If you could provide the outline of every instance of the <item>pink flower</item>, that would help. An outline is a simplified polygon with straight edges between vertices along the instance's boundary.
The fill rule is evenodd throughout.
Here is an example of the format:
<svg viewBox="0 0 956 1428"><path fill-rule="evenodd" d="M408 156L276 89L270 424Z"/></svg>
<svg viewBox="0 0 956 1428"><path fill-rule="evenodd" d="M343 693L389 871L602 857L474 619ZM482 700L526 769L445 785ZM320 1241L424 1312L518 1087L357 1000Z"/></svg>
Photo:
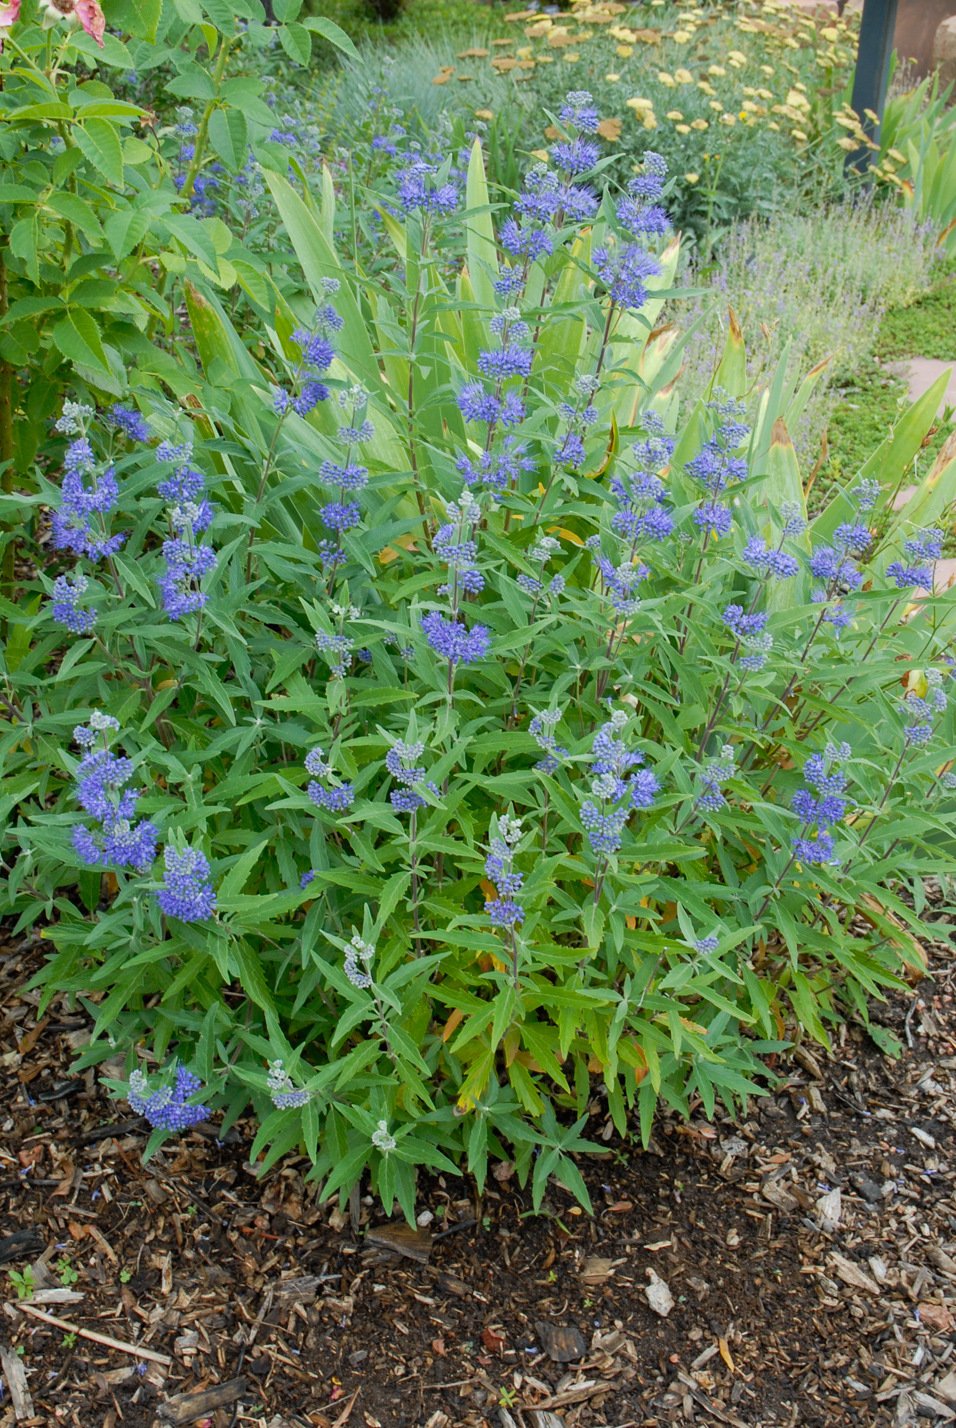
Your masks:
<svg viewBox="0 0 956 1428"><path fill-rule="evenodd" d="M75 0L75 13L82 27L95 41L99 46L103 47L103 37L105 30L105 18L102 10L97 0ZM20 0L15 0L18 5Z"/></svg>
<svg viewBox="0 0 956 1428"><path fill-rule="evenodd" d="M8 0L8 4L0 5L0 30L9 28L18 21L21 7L21 0ZM0 41L0 48L2 48L2 41Z"/></svg>
<svg viewBox="0 0 956 1428"><path fill-rule="evenodd" d="M70 24L78 23L95 41L102 48L105 29L105 19L98 0L39 0L40 20L43 28L49 28L64 21ZM19 7L20 0L10 0Z"/></svg>

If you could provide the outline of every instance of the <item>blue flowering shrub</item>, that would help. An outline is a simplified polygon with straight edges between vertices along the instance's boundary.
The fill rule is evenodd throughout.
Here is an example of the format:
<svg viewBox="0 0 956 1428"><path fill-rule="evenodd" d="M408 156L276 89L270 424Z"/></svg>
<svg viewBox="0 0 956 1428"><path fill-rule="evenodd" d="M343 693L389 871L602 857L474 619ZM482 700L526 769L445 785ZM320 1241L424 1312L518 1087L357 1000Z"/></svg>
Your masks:
<svg viewBox="0 0 956 1428"><path fill-rule="evenodd" d="M490 1159L512 1160L539 1204L551 1177L588 1202L574 1154L635 1131L647 1141L657 1107L708 1114L766 1090L769 1060L800 1036L819 1041L924 967L922 874L952 868L952 596L931 593L956 477L951 448L900 513L895 487L934 418L934 394L916 404L864 469L810 524L788 426L810 394L779 377L744 410L744 350L734 327L707 400L682 404L677 241L668 231L664 164L652 153L624 192L602 192L590 97L573 93L556 118L564 136L510 205L490 204L477 143L464 170L402 154L353 220L376 216L384 255L373 279L337 256L333 184L311 196L277 168L264 175L287 241L252 294L248 321L198 281L187 288L191 343L203 371L175 402L147 382L126 402L67 403L38 477L50 516L23 591L32 638L9 652L3 687L7 901L20 930L40 921L52 953L35 978L43 1000L72 993L91 1016L85 1066L109 1062L109 1084L152 1124L153 1144L209 1115L226 1128L251 1109L260 1122L251 1155L264 1167L304 1147L323 1192L347 1195L367 1173L382 1203L414 1213L417 1168L469 1171L483 1186Z"/></svg>

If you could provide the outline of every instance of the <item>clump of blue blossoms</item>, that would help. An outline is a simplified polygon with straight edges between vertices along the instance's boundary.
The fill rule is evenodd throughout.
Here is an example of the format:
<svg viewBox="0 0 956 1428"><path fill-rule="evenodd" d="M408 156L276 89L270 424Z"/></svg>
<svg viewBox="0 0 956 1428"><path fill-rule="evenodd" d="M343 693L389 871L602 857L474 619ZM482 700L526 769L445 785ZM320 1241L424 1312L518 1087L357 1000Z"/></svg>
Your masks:
<svg viewBox="0 0 956 1428"><path fill-rule="evenodd" d="M455 606L460 595L478 595L484 588L484 577L477 566L477 543L474 533L481 521L481 509L473 497L467 490L457 502L448 502L446 510L446 520L437 530L432 541L434 553L448 568L449 580L438 588L438 593L450 595Z"/></svg>
<svg viewBox="0 0 956 1428"><path fill-rule="evenodd" d="M372 986L374 980L369 970L374 959L376 951L375 946L367 942L356 933L351 939L345 954L343 968L345 975L351 984L359 989L366 990Z"/></svg>
<svg viewBox="0 0 956 1428"><path fill-rule="evenodd" d="M320 481L334 490L336 498L325 503L319 511L322 523L335 539L325 537L318 545L323 564L333 572L345 559L343 540L345 534L360 524L362 512L358 496L368 484L368 469L355 459L355 448L373 438L375 427L367 415L368 394L362 386L356 384L339 394L339 405L347 414L345 422L337 429L336 440L344 449L340 459L322 461L319 470Z"/></svg>
<svg viewBox="0 0 956 1428"><path fill-rule="evenodd" d="M71 574L61 574L53 582L51 613L53 620L74 635L89 635L95 627L97 619L96 611L80 606L89 588L89 581L85 574L78 571Z"/></svg>
<svg viewBox="0 0 956 1428"><path fill-rule="evenodd" d="M532 617L542 596L556 597L562 594L565 588L565 578L560 572L553 575L546 585L544 579L544 568L555 554L561 550L560 541L549 535L538 538L527 553L527 560L539 568L541 574L537 576L522 572L516 577L516 584L527 594L535 598Z"/></svg>
<svg viewBox="0 0 956 1428"><path fill-rule="evenodd" d="M819 547L810 556L809 567L812 577L824 583L812 591L812 599L817 603L829 602L836 595L858 590L863 582L863 577L855 558L864 553L871 539L869 532L862 527L843 525L835 533L833 543Z"/></svg>
<svg viewBox="0 0 956 1428"><path fill-rule="evenodd" d="M625 826L634 810L646 810L652 807L659 788L658 780L651 770L642 767L644 761L642 753L629 747L622 737L628 723L628 715L622 710L615 710L608 721L596 733L592 748L590 794L580 805L580 817L592 850L602 862L619 850ZM595 901L600 891L599 883L595 890Z"/></svg>
<svg viewBox="0 0 956 1428"><path fill-rule="evenodd" d="M904 736L907 745L921 747L931 742L938 720L947 707L947 695L943 685L943 674L937 669L928 669L925 675L927 690L923 696L912 690L906 691L900 707L905 721Z"/></svg>
<svg viewBox="0 0 956 1428"><path fill-rule="evenodd" d="M516 849L523 833L521 821L504 814L497 821L497 832L492 838L485 864L485 876L494 884L497 896L485 902L485 910L495 928L511 932L524 921L525 912L516 898L523 885L523 874L516 870L514 864Z"/></svg>
<svg viewBox="0 0 956 1428"><path fill-rule="evenodd" d="M398 739L387 752L385 758L386 769L398 786L390 791L390 802L397 812L414 814L420 808L426 805L427 801L417 789L424 787L436 797L440 794L437 785L432 782L426 782L426 768L418 762L425 752L425 745L420 742L409 743Z"/></svg>
<svg viewBox="0 0 956 1428"><path fill-rule="evenodd" d="M57 425L57 430L79 432L68 446L64 458L64 468L59 507L52 513L52 535L54 547L96 561L113 557L126 542L127 532L111 533L109 518L119 499L119 487L113 465L103 467L96 459L89 439L80 423L92 417L92 409L69 403L70 416L66 425L62 416Z"/></svg>
<svg viewBox="0 0 956 1428"><path fill-rule="evenodd" d="M635 464L622 473L613 475L608 487L615 504L610 526L625 545L632 559L641 541L662 541L672 533L674 525L665 487L660 473L666 469L673 455L674 440L664 434L662 421L656 413L649 411L642 417L646 435L631 446L631 455Z"/></svg>
<svg viewBox="0 0 956 1428"><path fill-rule="evenodd" d="M644 157L644 171L630 182L626 196L617 204L617 216L622 228L629 234L631 240L594 249L593 259L598 278L605 288L612 306L628 309L639 309L647 302L648 280L660 274L660 263L646 248L646 239L663 235L670 225L665 209L656 201L661 198L667 171L666 161L658 154L649 151Z"/></svg>
<svg viewBox="0 0 956 1428"><path fill-rule="evenodd" d="M595 405L595 399L600 389L600 379L593 374L582 374L575 378L572 394L575 400L562 402L557 407L566 429L554 457L555 464L573 471L580 469L584 465L586 453L586 440L589 432L598 420L598 412Z"/></svg>
<svg viewBox="0 0 956 1428"><path fill-rule="evenodd" d="M267 1086L273 1106L279 1110L300 1108L310 1100L310 1094L308 1090L296 1087L287 1072L281 1059L277 1059L269 1063Z"/></svg>
<svg viewBox="0 0 956 1428"><path fill-rule="evenodd" d="M775 547L769 546L760 536L754 536L748 540L742 553L743 562L764 579L786 579L795 576L799 570L799 562L790 554L782 550L781 545Z"/></svg>
<svg viewBox="0 0 956 1428"><path fill-rule="evenodd" d="M185 922L197 922L207 920L216 909L216 894L210 880L211 872L209 862L201 851L190 848L180 850L168 844L164 850L164 884L155 893L156 902L164 915Z"/></svg>
<svg viewBox="0 0 956 1428"><path fill-rule="evenodd" d="M664 435L660 420L654 412L647 412L643 419L646 436L632 445L631 454L637 464L611 479L609 489L613 504L610 525L614 554L608 556L602 536L596 534L588 538L586 545L592 554L599 579L598 590L610 603L618 618L624 623L639 610L638 586L650 575L650 568L641 557L654 545L664 541L672 534L674 524L660 472L666 468L673 450L673 441ZM608 658L615 656L626 634L626 622L608 645Z"/></svg>
<svg viewBox="0 0 956 1428"><path fill-rule="evenodd" d="M769 617L765 612L747 613L739 604L730 604L722 612L722 621L735 637L735 643L731 658L742 671L756 672L762 669L773 646L773 636L765 629ZM747 650L744 655L739 653L742 648Z"/></svg>
<svg viewBox="0 0 956 1428"><path fill-rule="evenodd" d="M110 737L119 730L118 720L95 710L87 724L74 729L74 739L85 751L75 775L77 802L100 826L92 828L83 823L73 828L72 837L74 849L87 865L146 873L154 861L158 831L149 820L135 821L136 807L142 791L127 787L134 774L133 760L113 754L109 747Z"/></svg>
<svg viewBox="0 0 956 1428"><path fill-rule="evenodd" d="M457 469L467 487L483 487L488 490L495 501L501 501L505 493L518 487L522 474L535 470L535 462L527 453L527 447L517 442L514 436L508 435L491 450L484 450L477 456L460 456L456 463Z"/></svg>
<svg viewBox="0 0 956 1428"><path fill-rule="evenodd" d="M310 328L299 327L293 332L292 339L301 352L289 387L279 387L274 394L274 409L280 416L291 410L303 418L330 395L329 388L323 379L335 356L332 338L343 327L343 320L331 304L327 303L317 309ZM323 282L324 291L330 296L339 290L339 282L327 277Z"/></svg>
<svg viewBox="0 0 956 1428"><path fill-rule="evenodd" d="M444 217L454 212L459 203L460 192L456 184L437 165L420 158L409 163L400 173L398 181L398 203L406 213L417 211L433 216Z"/></svg>
<svg viewBox="0 0 956 1428"><path fill-rule="evenodd" d="M838 745L829 742L824 752L810 755L805 762L803 772L806 787L799 788L792 799L792 807L803 825L793 843L794 856L804 865L835 863L836 859L831 829L844 821L849 805L844 793L849 778L844 767L851 757L851 747L845 742Z"/></svg>
<svg viewBox="0 0 956 1428"><path fill-rule="evenodd" d="M336 780L332 767L326 760L322 748L315 748L307 754L304 762L306 770L312 777L307 786L307 795L314 805L336 815L348 811L354 800L354 789L352 784L348 782L341 783Z"/></svg>
<svg viewBox="0 0 956 1428"><path fill-rule="evenodd" d="M685 471L707 492L705 498L698 504L693 517L694 523L705 532L706 538L725 536L732 529L733 517L729 507L717 499L747 476L747 459L739 452L750 431L741 419L742 407L732 400L721 399L710 403L710 409L718 419L717 428L695 457L686 463Z"/></svg>
<svg viewBox="0 0 956 1428"><path fill-rule="evenodd" d="M929 590L933 587L933 563L942 557L945 534L938 527L921 531L904 542L904 552L908 562L894 561L887 568L886 574L899 589L918 588Z"/></svg>
<svg viewBox="0 0 956 1428"><path fill-rule="evenodd" d="M355 648L355 638L345 632L346 626L360 619L362 612L358 607L331 602L328 608L331 615L340 628L336 630L319 629L315 634L316 648L328 661L332 678L345 678L352 666Z"/></svg>
<svg viewBox="0 0 956 1428"><path fill-rule="evenodd" d="M129 441L141 444L148 442L152 438L152 433L147 422L137 410L120 404L114 404L108 415L108 420L112 426L126 436Z"/></svg>
<svg viewBox="0 0 956 1428"><path fill-rule="evenodd" d="M726 743L720 749L719 756L709 759L705 764L698 777L699 792L696 798L694 806L710 812L718 812L727 805L723 785L733 777L736 771L734 746Z"/></svg>
<svg viewBox="0 0 956 1428"><path fill-rule="evenodd" d="M557 742L554 731L562 717L561 710L553 709L534 713L527 730L544 755L535 765L536 770L548 774L554 774L568 755L568 750Z"/></svg>
<svg viewBox="0 0 956 1428"><path fill-rule="evenodd" d="M448 686L450 692L456 666L476 662L485 656L490 646L490 635L487 627L478 622L469 628L459 613L461 600L484 589L484 579L477 565L477 545L475 534L481 518L481 509L467 488L457 503L449 503L447 510L449 519L437 531L433 541L434 552L448 567L449 579L439 587L439 593L448 595L451 607L449 616L433 609L420 618L420 625L431 649L448 663Z"/></svg>
<svg viewBox="0 0 956 1428"><path fill-rule="evenodd" d="M452 665L475 663L486 655L490 646L490 634L486 626L478 623L469 629L462 620L447 617L436 611L431 611L422 617L420 623L429 645L433 651Z"/></svg>
<svg viewBox="0 0 956 1428"><path fill-rule="evenodd" d="M157 459L173 466L173 473L158 484L157 490L167 503L169 523L174 534L162 544L165 569L158 580L167 616L174 621L202 610L209 596L201 587L203 579L216 567L216 551L201 539L214 518L214 509L205 494L205 478L191 464L192 449L188 443L180 447L164 441L156 450Z"/></svg>
<svg viewBox="0 0 956 1428"><path fill-rule="evenodd" d="M176 1068L173 1082L150 1092L148 1079L143 1071L137 1067L130 1075L127 1101L136 1114L143 1115L154 1129L175 1133L182 1132L207 1119L210 1114L209 1107L201 1104L191 1104L189 1099L201 1089L201 1081L191 1072L181 1065Z"/></svg>

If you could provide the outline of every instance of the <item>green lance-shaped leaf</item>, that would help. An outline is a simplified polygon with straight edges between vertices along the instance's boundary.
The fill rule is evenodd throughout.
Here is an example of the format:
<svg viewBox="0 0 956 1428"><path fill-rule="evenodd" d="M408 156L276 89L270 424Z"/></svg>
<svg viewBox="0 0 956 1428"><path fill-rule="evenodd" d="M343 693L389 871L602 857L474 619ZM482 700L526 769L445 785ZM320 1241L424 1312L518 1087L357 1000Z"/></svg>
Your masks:
<svg viewBox="0 0 956 1428"><path fill-rule="evenodd" d="M466 240L466 260L467 272L476 301L491 312L496 306L495 281L499 275L498 255L481 146L477 138L470 152L466 183L466 210L464 221Z"/></svg>
<svg viewBox="0 0 956 1428"><path fill-rule="evenodd" d="M328 301L328 296L323 287L323 278L333 278L341 284L335 296L335 306L345 324L336 339L337 351L353 373L372 392L377 392L381 385L380 374L365 320L353 293L348 277L322 227L313 214L284 177L269 170L264 170L266 180L313 297L317 304Z"/></svg>
<svg viewBox="0 0 956 1428"><path fill-rule="evenodd" d="M735 313L732 307L728 309L728 330L723 352L712 382L713 393L722 392L738 401L746 395L748 388L746 364L746 351L744 337Z"/></svg>
<svg viewBox="0 0 956 1428"><path fill-rule="evenodd" d="M776 515L785 504L797 506L805 518L806 506L798 459L786 425L779 417L773 424L771 442L766 461L766 478L762 488L767 504ZM771 610L789 609L805 603L809 597L808 577L802 564L800 572L789 579L772 581L767 592L767 607ZM809 551L809 541L805 532L789 545L799 545L805 552ZM778 523L771 521L769 539L775 543L779 540L780 528Z"/></svg>
<svg viewBox="0 0 956 1428"><path fill-rule="evenodd" d="M881 501L885 503L897 489L919 450L935 419L949 379L949 372L944 372L937 380L901 417L891 433L861 467L857 477L827 505L812 524L812 535L815 542L829 540L839 524L854 519L855 506L848 493L861 479L877 479L882 489Z"/></svg>

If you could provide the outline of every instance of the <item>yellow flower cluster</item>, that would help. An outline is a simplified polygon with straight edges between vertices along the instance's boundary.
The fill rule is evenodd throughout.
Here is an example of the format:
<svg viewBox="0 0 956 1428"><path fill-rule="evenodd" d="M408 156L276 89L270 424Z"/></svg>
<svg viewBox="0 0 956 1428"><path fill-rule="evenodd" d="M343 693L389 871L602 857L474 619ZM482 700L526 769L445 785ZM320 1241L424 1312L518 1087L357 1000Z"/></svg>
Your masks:
<svg viewBox="0 0 956 1428"><path fill-rule="evenodd" d="M634 124L647 131L668 124L679 136L707 130L712 123L728 129L762 127L773 133L786 132L798 146L831 131L834 121L847 131L837 142L844 148L858 148L863 131L856 116L844 108L834 117L815 96L833 71L849 72L855 53L855 16L824 20L793 8L789 0L739 0L731 23L742 47L726 47L728 11L687 0L650 0L647 26L634 22L633 11L618 0L571 0L571 10L551 16L523 9L502 17L508 24L523 30L523 43L500 39L492 42L498 51L465 50L459 59L487 59L491 68L515 81L530 79L538 65L578 63L585 47L598 41L611 61L603 82L622 87L619 114L604 113L601 133L608 143L632 134ZM652 75L657 85L674 96L658 112L653 99L640 89L626 94L633 74ZM472 72L456 75L450 65L435 77L436 84L471 80ZM703 117L693 95L703 96L712 118ZM808 65L813 65L821 83L807 86ZM721 25L717 53L711 29ZM687 183L697 182L697 174L685 176ZM893 180L892 163L885 176Z"/></svg>

